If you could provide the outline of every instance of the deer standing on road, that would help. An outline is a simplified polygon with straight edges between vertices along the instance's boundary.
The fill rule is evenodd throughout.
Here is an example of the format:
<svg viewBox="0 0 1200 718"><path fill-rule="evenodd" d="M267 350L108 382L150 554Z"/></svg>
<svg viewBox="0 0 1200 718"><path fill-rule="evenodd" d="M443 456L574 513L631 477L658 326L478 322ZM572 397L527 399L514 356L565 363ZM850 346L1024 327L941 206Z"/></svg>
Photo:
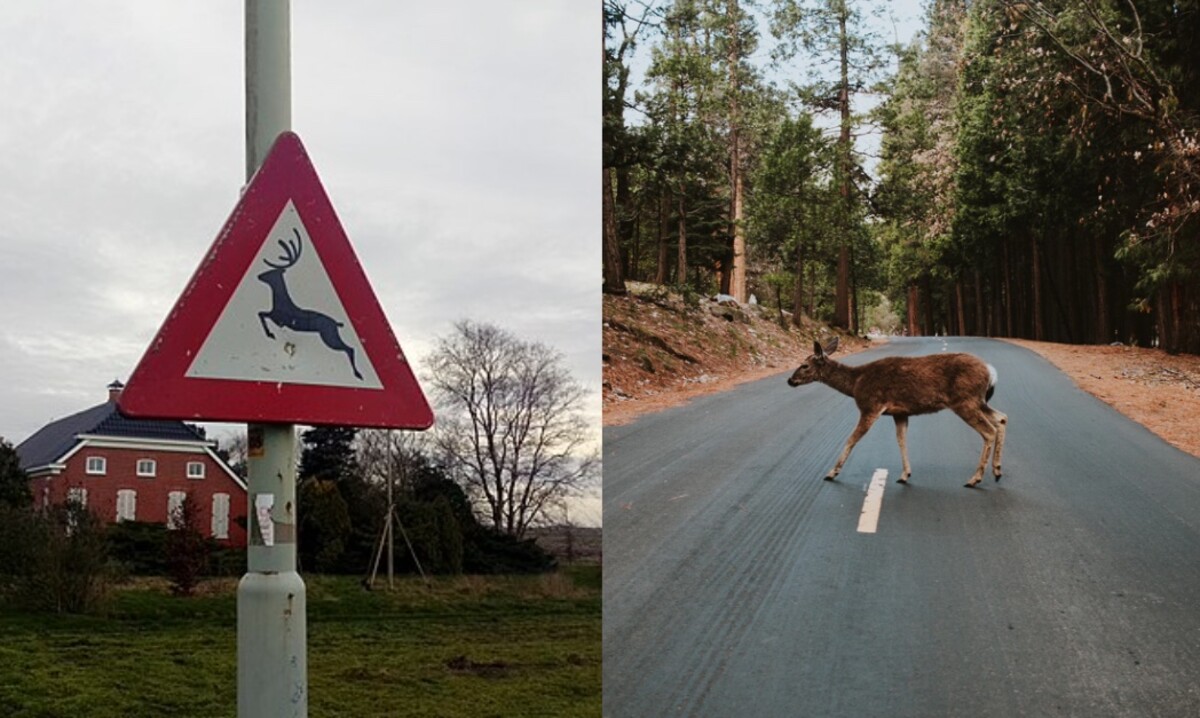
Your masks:
<svg viewBox="0 0 1200 718"><path fill-rule="evenodd" d="M302 243L299 231L293 228L296 239L295 243L277 240L285 254L279 258L280 264L276 264L266 259L262 261L273 269L257 275L257 279L267 284L271 289L272 307L270 311L258 313L264 331L269 338L274 339L274 335L267 326L267 318L280 328L285 327L298 332L316 332L328 349L344 352L347 356L356 379L364 379L356 366L354 350L343 341L338 331L343 324L326 315L316 311L298 307L291 298L284 277L284 272L298 262L302 251Z"/></svg>
<svg viewBox="0 0 1200 718"><path fill-rule="evenodd" d="M907 425L909 416L932 413L949 408L982 436L984 444L978 467L965 486L974 487L982 480L989 454L994 447L993 470L996 482L1001 479L1001 459L1008 417L986 404L993 394L997 379L995 368L970 354L958 353L940 354L916 357L887 357L859 366L847 366L827 357L836 350L839 341L836 337L824 347L814 340L814 351L788 379L789 386L796 387L816 381L823 383L854 399L860 411L860 418L835 465L825 479L831 481L838 475L851 450L881 415L890 415L894 418L904 471L898 482L906 485L911 475L906 446Z"/></svg>

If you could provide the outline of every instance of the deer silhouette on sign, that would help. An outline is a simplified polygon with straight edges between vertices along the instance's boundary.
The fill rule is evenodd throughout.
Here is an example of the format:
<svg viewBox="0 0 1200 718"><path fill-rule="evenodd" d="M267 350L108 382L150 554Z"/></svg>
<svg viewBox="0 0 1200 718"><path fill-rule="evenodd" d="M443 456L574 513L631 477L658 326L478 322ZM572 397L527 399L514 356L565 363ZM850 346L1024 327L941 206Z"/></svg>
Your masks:
<svg viewBox="0 0 1200 718"><path fill-rule="evenodd" d="M275 339L267 324L269 318L277 327L290 329L297 332L311 332L318 333L322 341L329 349L346 353L355 377L362 381L363 377L356 366L354 349L343 341L338 330L343 324L324 314L297 306L291 298L284 277L285 271L299 261L302 249L302 241L299 231L294 228L295 242L277 240L284 253L279 259L280 265L266 259L262 261L273 269L257 275L257 279L267 284L271 290L272 306L270 312L259 312L258 316L267 337Z"/></svg>

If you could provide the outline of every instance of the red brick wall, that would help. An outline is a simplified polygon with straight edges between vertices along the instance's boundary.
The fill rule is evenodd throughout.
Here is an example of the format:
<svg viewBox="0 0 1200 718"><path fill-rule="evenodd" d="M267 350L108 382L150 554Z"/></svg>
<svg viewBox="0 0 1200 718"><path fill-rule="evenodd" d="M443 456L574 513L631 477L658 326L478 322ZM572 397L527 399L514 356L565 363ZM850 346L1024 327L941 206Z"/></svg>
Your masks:
<svg viewBox="0 0 1200 718"><path fill-rule="evenodd" d="M87 507L103 519L111 522L116 520L117 492L123 489L136 490L136 520L163 523L167 521L169 491L190 492L199 509L201 529L206 535L210 534L213 493L229 494L229 545L241 547L246 545L245 519L247 508L247 493L206 453L168 452L126 448L101 448L85 446L67 459L65 471L55 476L36 479L33 483L35 506L42 506L44 488L49 487L49 501L54 504L65 502L70 487L87 488ZM107 472L103 475L88 475L85 470L88 457L105 457ZM157 462L155 477L139 477L136 473L136 466L139 459L152 459ZM186 464L195 460L205 463L204 479L187 479Z"/></svg>

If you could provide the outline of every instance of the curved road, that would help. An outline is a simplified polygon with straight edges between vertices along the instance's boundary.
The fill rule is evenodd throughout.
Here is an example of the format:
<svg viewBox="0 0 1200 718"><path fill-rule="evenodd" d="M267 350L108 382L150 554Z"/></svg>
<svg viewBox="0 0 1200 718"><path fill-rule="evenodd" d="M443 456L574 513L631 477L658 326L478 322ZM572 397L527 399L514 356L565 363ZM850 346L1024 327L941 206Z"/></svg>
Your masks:
<svg viewBox="0 0 1200 718"><path fill-rule="evenodd" d="M1149 716L1200 715L1200 461L1171 447L1083 391L1038 355L1005 342L965 338L902 339L844 360L853 365L881 356L970 351L996 366L1000 378L992 404L1010 417L1001 483L987 475L980 489L963 488L981 449L980 437L950 412L912 418L907 436L913 475L910 486L896 484L901 464L892 421L883 417L856 447L837 482L822 481L858 417L852 400L820 384L790 389L784 374L657 414L604 433L604 715L613 718L710 717ZM857 531L866 487L879 467L889 472L875 534Z"/></svg>

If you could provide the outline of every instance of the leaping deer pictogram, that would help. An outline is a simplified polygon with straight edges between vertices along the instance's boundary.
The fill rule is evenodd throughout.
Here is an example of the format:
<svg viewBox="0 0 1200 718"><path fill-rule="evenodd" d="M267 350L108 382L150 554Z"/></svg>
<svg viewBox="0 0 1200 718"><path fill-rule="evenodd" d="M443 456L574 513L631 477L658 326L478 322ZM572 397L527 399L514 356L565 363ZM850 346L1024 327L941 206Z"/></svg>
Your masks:
<svg viewBox="0 0 1200 718"><path fill-rule="evenodd" d="M279 258L280 265L266 259L262 261L273 269L256 276L271 288L272 306L271 311L258 313L264 331L269 338L274 339L274 335L267 326L267 318L281 328L285 327L297 332L314 332L319 334L322 341L331 350L344 352L348 356L354 375L360 380L364 379L356 366L354 350L343 341L338 331L343 324L326 315L316 311L298 307L291 298L284 277L284 272L298 262L302 249L302 241L298 229L293 229L296 239L295 243L278 240L278 244L283 248L284 255Z"/></svg>

